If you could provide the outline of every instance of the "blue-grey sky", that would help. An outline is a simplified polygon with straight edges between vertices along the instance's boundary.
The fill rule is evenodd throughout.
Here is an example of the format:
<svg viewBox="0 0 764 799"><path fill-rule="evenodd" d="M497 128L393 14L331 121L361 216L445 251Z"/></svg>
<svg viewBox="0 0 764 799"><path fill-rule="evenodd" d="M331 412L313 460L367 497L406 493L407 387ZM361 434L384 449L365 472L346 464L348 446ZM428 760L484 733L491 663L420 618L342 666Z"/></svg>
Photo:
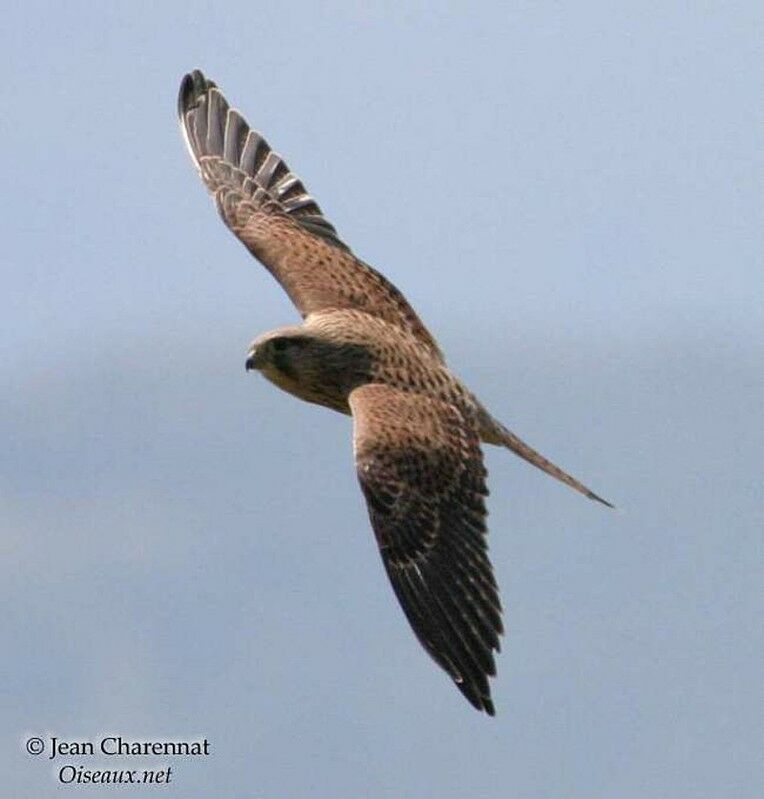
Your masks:
<svg viewBox="0 0 764 799"><path fill-rule="evenodd" d="M152 740L208 737L213 751L207 759L148 758L130 766L174 765L173 784L160 790L177 797L495 797L589 799L760 797L764 778L762 455L764 448L764 305L762 207L761 3L406 4L164 3L18 3L3 12L0 132L6 202L3 213L0 504L3 790L15 797L59 796L54 763L23 751L30 734L92 741L107 733ZM491 549L506 611L507 631L494 688L496 719L475 713L416 643L385 579L353 470L349 419L294 400L243 369L247 344L257 333L297 319L284 294L220 223L182 145L173 114L178 81L192 67L202 67L299 173L349 245L401 287L439 339L452 366L507 424L620 507L608 513L501 451L489 450ZM99 757L73 760L91 768L118 767Z"/></svg>

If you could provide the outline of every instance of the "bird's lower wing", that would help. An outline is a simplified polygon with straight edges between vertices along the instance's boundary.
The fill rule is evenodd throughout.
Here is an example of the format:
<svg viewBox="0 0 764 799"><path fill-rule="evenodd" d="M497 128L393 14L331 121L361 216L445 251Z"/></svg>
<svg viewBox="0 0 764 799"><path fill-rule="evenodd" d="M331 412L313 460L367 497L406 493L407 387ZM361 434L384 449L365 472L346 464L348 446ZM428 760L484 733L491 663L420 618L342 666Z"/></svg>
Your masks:
<svg viewBox="0 0 764 799"><path fill-rule="evenodd" d="M354 420L354 444L357 472L386 571L405 614L422 645L455 682L460 691L477 708L493 715L494 711L487 677L495 674L494 651L498 651L502 629L500 601L486 546L485 472L475 422L455 406L427 397L376 384L354 389L349 400Z"/></svg>
<svg viewBox="0 0 764 799"><path fill-rule="evenodd" d="M439 353L436 343L401 293L382 275L358 259L341 240L299 178L290 171L284 161L226 100L216 85L197 70L185 76L181 84L178 101L178 114L184 138L197 169L214 198L222 219L253 255L259 259L280 283L303 316L324 310L354 308L379 317L412 333L433 352Z"/></svg>

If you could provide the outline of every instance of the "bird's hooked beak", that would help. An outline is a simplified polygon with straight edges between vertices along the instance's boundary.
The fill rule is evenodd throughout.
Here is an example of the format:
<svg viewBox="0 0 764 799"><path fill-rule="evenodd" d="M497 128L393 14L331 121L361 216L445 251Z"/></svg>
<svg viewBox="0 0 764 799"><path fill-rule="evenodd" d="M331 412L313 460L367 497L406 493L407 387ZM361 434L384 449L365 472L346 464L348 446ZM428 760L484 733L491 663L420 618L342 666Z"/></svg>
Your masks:
<svg viewBox="0 0 764 799"><path fill-rule="evenodd" d="M262 356L260 348L254 345L250 348L245 365L246 371L255 370L259 369L262 364Z"/></svg>

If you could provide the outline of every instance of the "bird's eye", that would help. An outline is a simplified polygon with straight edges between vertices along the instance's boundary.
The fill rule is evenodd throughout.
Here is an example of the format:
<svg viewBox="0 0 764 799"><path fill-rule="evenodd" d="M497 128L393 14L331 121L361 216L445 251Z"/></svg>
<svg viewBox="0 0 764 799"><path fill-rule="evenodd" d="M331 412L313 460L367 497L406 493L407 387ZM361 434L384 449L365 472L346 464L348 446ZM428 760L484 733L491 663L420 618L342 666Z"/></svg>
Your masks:
<svg viewBox="0 0 764 799"><path fill-rule="evenodd" d="M279 338L274 340L272 345L275 352L282 352L287 349L288 344L288 340L284 338Z"/></svg>

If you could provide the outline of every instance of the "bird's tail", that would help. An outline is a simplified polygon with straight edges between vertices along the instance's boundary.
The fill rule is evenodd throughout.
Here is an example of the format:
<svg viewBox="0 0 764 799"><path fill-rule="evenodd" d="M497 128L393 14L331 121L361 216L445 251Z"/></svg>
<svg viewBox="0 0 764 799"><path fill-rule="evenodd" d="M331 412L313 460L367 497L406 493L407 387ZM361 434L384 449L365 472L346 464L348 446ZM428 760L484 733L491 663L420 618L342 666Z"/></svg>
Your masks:
<svg viewBox="0 0 764 799"><path fill-rule="evenodd" d="M526 461L587 497L611 508L615 508L612 504L595 493L579 481L551 462L492 417L487 411L481 407L481 440L486 443L502 446L507 448Z"/></svg>

